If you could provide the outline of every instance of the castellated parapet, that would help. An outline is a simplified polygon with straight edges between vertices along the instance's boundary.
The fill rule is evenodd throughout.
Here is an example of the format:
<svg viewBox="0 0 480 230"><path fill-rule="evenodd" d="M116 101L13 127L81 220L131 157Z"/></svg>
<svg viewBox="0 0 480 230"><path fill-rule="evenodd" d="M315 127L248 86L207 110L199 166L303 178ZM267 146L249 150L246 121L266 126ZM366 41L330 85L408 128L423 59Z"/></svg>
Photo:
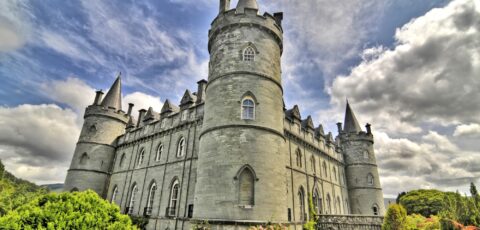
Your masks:
<svg viewBox="0 0 480 230"><path fill-rule="evenodd" d="M162 108L139 108L139 116L135 118L131 116L134 105L130 104L126 114L121 107L121 80L119 76L103 99L103 92L98 91L92 105L86 108L82 129L65 182L65 191L71 191L91 189L110 201L120 206L121 212L134 216L143 216L149 219L148 229L190 229L196 224L208 222L212 229L246 229L250 226L269 223L282 223L298 230L310 218L308 199L311 195L315 212L326 217L320 219L335 219L335 215L347 216L353 214L368 215L367 219L357 216L348 219L377 220L384 213L383 198L373 147L373 136L369 124L366 132L362 131L348 103L344 126L338 124L339 134L336 138L321 125L316 125L310 115L303 119L297 104L290 109L284 107L281 73L281 59L283 47L282 13L258 15L259 6L255 0L239 0L237 8L230 10L230 0L220 0L220 9L209 33L209 47L210 57L208 81L202 80L198 82L197 92L186 90L178 104L166 99Z"/></svg>

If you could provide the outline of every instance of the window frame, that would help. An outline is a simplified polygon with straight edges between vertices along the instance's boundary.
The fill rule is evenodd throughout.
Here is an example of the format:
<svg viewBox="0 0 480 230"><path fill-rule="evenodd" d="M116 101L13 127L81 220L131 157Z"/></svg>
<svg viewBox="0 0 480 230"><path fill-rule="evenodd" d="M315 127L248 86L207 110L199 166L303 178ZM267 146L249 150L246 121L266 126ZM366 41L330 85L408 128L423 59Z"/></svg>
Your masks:
<svg viewBox="0 0 480 230"><path fill-rule="evenodd" d="M161 160L161 156L163 152L163 144L161 143L159 143L157 147L156 152L155 161L158 162Z"/></svg>
<svg viewBox="0 0 480 230"><path fill-rule="evenodd" d="M256 103L253 97L247 96L248 97L244 97L241 102L241 119L244 120L255 120L256 107ZM251 104L244 104L247 102L251 102Z"/></svg>
<svg viewBox="0 0 480 230"><path fill-rule="evenodd" d="M112 189L112 193L110 201L112 203L114 203L118 194L118 187L119 186L115 185L113 191Z"/></svg>
<svg viewBox="0 0 480 230"><path fill-rule="evenodd" d="M371 186L375 185L374 184L374 177L372 173L368 173L367 176L367 184Z"/></svg>
<svg viewBox="0 0 480 230"><path fill-rule="evenodd" d="M179 158L184 157L186 152L186 142L184 137L181 137L177 143L177 148L176 157Z"/></svg>
<svg viewBox="0 0 480 230"><path fill-rule="evenodd" d="M168 216L175 216L177 212L178 202L179 196L179 192L180 188L179 187L179 182L176 178L172 184L170 191L169 205L168 208ZM173 205L175 206L172 206Z"/></svg>
<svg viewBox="0 0 480 230"><path fill-rule="evenodd" d="M157 190L157 186L155 182L153 181L150 186L149 189L148 198L147 196L147 201L145 209L145 214L147 215L151 215L153 208L154 201L155 195L155 191Z"/></svg>
<svg viewBox="0 0 480 230"><path fill-rule="evenodd" d="M245 62L254 62L256 57L256 52L254 48L250 45L246 47L245 47L242 53L242 60Z"/></svg>
<svg viewBox="0 0 480 230"><path fill-rule="evenodd" d="M136 202L136 196L138 192L138 188L136 184L132 187L130 197L129 204L127 212L127 214L132 215L134 210L135 200Z"/></svg>
<svg viewBox="0 0 480 230"><path fill-rule="evenodd" d="M139 153L137 161L137 167L140 167L143 163L145 156L145 148L142 148Z"/></svg>

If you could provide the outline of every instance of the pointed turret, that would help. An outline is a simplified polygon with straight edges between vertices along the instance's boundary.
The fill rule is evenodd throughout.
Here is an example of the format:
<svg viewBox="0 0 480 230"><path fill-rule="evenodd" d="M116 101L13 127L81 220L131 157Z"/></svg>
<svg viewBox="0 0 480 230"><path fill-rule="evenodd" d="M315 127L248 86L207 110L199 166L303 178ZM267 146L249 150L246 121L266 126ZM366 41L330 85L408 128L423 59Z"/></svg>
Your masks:
<svg viewBox="0 0 480 230"><path fill-rule="evenodd" d="M117 110L122 110L121 101L121 79L120 75L119 75L113 84L103 100L101 105L108 108L114 108Z"/></svg>
<svg viewBox="0 0 480 230"><path fill-rule="evenodd" d="M361 131L362 131L360 126L354 114L354 113L349 104L347 100L344 124L344 132L349 133L357 133Z"/></svg>
<svg viewBox="0 0 480 230"><path fill-rule="evenodd" d="M258 5L256 0L239 0L238 5L237 3L236 11L240 13L243 13L245 9L245 8L258 10Z"/></svg>

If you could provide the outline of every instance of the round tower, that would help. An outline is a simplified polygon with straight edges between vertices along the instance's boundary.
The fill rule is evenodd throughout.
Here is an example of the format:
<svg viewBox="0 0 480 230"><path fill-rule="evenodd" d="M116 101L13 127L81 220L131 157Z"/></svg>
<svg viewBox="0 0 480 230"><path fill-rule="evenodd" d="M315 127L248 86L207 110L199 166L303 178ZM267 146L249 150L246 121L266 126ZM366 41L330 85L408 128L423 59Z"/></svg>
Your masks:
<svg viewBox="0 0 480 230"><path fill-rule="evenodd" d="M229 0L220 0L220 14L214 19L209 35L209 51L210 55L209 72L209 80L206 90L205 110L202 130L200 140L194 208L194 218L201 220L219 220L275 222L286 222L287 216L285 182L285 150L283 96L281 80L281 58L283 43L283 34L281 26L282 14L277 12L274 16L266 13L262 16L258 14L258 6L256 0L240 0L236 9L229 10Z"/></svg>
<svg viewBox="0 0 480 230"><path fill-rule="evenodd" d="M64 190L67 191L81 191L90 189L96 192L102 197L106 196L110 170L114 159L115 147L115 142L118 136L122 135L125 131L126 125L128 121L129 115L124 113L121 109L121 81L119 76L110 89L106 96L102 102L102 92L98 91L93 104L87 107L84 116L84 122L67 175Z"/></svg>
<svg viewBox="0 0 480 230"><path fill-rule="evenodd" d="M350 203L349 207L352 214L365 215L376 215L383 216L385 212L383 194L379 178L378 170L373 146L374 140L369 124L367 124L367 132L362 131L354 114L348 102L347 103L344 126L344 130L339 130L339 135L346 165L346 176Z"/></svg>

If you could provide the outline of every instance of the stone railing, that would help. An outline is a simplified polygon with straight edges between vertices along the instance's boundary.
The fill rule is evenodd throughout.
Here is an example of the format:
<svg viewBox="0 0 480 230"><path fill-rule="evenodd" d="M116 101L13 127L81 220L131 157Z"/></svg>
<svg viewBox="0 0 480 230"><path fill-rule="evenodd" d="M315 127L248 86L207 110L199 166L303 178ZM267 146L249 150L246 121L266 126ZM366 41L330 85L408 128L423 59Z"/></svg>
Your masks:
<svg viewBox="0 0 480 230"><path fill-rule="evenodd" d="M380 230L383 222L383 216L372 216L350 215L318 215L317 230Z"/></svg>

